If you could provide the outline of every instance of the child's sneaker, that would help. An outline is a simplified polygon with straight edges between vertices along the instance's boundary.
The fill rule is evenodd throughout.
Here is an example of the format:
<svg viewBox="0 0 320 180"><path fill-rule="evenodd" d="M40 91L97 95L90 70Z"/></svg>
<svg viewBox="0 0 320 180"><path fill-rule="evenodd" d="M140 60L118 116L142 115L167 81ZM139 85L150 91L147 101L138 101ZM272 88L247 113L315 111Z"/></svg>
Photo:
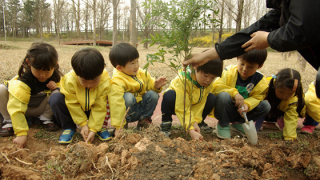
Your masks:
<svg viewBox="0 0 320 180"><path fill-rule="evenodd" d="M62 144L68 144L72 142L74 134L75 134L76 130L74 129L65 129L61 135L59 139L59 143Z"/></svg>
<svg viewBox="0 0 320 180"><path fill-rule="evenodd" d="M238 123L236 124L231 124L230 130L237 132L238 132L243 136L245 136L245 132L242 126L242 124Z"/></svg>
<svg viewBox="0 0 320 180"><path fill-rule="evenodd" d="M103 141L107 141L111 140L111 136L107 129L106 128L102 128L101 131L97 132L97 134L100 140Z"/></svg>
<svg viewBox="0 0 320 180"><path fill-rule="evenodd" d="M229 125L225 127L221 127L219 124L219 122L216 127L216 133L219 138L224 139L230 139L231 137L230 129L230 125Z"/></svg>
<svg viewBox="0 0 320 180"><path fill-rule="evenodd" d="M141 128L147 129L150 125L152 122L151 118L144 118L146 119L139 120L137 126L137 130L139 130L139 131L143 129Z"/></svg>
<svg viewBox="0 0 320 180"><path fill-rule="evenodd" d="M278 127L278 129L282 131L284 127L284 118L282 117L280 117L276 120L278 121L274 124Z"/></svg>
<svg viewBox="0 0 320 180"><path fill-rule="evenodd" d="M2 137L13 136L14 134L13 126L12 125L11 121L7 121L6 123L6 121L2 124L2 128L0 130L0 136Z"/></svg>
<svg viewBox="0 0 320 180"><path fill-rule="evenodd" d="M55 125L53 121L49 120L40 120L40 122L43 126L46 131L55 131L59 130L59 126L56 125L56 123Z"/></svg>
<svg viewBox="0 0 320 180"><path fill-rule="evenodd" d="M316 127L316 126L309 125L305 125L301 130L301 133L313 134L313 132Z"/></svg>
<svg viewBox="0 0 320 180"><path fill-rule="evenodd" d="M163 134L167 137L169 137L171 134L171 130L172 122L164 122L160 124L161 132Z"/></svg>
<svg viewBox="0 0 320 180"><path fill-rule="evenodd" d="M213 132L213 128L209 126L207 126L209 125L205 123L202 123L198 124L198 125L200 129L202 131L200 132L209 133Z"/></svg>

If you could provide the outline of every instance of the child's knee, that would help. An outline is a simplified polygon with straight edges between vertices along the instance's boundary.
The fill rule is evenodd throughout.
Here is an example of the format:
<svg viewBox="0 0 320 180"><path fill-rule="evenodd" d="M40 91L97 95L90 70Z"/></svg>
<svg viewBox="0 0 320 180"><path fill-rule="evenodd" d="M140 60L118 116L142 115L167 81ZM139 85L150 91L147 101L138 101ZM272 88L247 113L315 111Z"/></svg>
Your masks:
<svg viewBox="0 0 320 180"><path fill-rule="evenodd" d="M65 97L62 93L58 92L54 92L56 93L51 94L49 99L49 103L52 107L52 105L54 106L60 103L65 101Z"/></svg>
<svg viewBox="0 0 320 180"><path fill-rule="evenodd" d="M223 92L219 93L216 97L217 102L218 101L227 102L232 101L232 99L229 93L225 92Z"/></svg>
<svg viewBox="0 0 320 180"><path fill-rule="evenodd" d="M126 107L129 107L136 103L136 100L133 94L129 92L125 92L123 97L124 97Z"/></svg>
<svg viewBox="0 0 320 180"><path fill-rule="evenodd" d="M156 92L151 90L146 93L147 98L151 100L152 101L158 101L159 97L159 94Z"/></svg>
<svg viewBox="0 0 320 180"><path fill-rule="evenodd" d="M267 114L271 109L271 106L269 102L265 100L261 101L259 105L261 109L262 112Z"/></svg>

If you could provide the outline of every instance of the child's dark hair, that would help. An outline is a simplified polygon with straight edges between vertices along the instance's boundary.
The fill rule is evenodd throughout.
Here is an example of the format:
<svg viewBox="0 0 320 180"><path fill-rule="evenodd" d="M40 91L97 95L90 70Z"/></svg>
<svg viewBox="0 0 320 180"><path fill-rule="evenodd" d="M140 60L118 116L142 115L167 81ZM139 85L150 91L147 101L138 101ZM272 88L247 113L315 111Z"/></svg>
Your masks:
<svg viewBox="0 0 320 180"><path fill-rule="evenodd" d="M102 74L104 69L105 65L104 59L102 55L97 49L91 48L84 48L79 50L72 56L71 60L71 64L77 76L78 76L86 80L92 80Z"/></svg>
<svg viewBox="0 0 320 180"><path fill-rule="evenodd" d="M20 79L25 79L24 76L28 76L31 72L31 66L37 70L41 70L48 71L54 68L54 71L52 75L49 79L55 82L59 82L62 75L63 74L59 71L58 58L58 54L56 50L52 45L42 42L34 42L28 50L26 55L22 62L22 64L20 68L19 69L18 74ZM27 60L28 58L29 63L28 65Z"/></svg>
<svg viewBox="0 0 320 180"><path fill-rule="evenodd" d="M111 62L111 63L115 68L118 64L119 65L123 67L129 62L130 62L138 58L139 58L139 54L136 48L130 44L126 43L120 43L112 47L109 54L109 58Z"/></svg>
<svg viewBox="0 0 320 180"><path fill-rule="evenodd" d="M301 81L301 77L299 72L293 69L290 68L286 68L279 71L276 76L276 79L272 78L269 85L269 91L267 96L266 99L271 103L272 100L276 98L275 91L276 88L287 88L292 89L294 88L295 80L298 80L298 86L297 86L295 95L298 97L298 106L296 111L298 112L299 116L301 116L301 111L303 108L305 104L303 94L303 89Z"/></svg>
<svg viewBox="0 0 320 180"><path fill-rule="evenodd" d="M203 65L198 67L197 68L197 72L201 71L202 72L207 74L211 74L216 76L221 77L221 76L223 69L223 61L222 61L218 58L219 59L214 59L209 61Z"/></svg>
<svg viewBox="0 0 320 180"><path fill-rule="evenodd" d="M267 57L267 51L266 49L260 50L254 49L240 56L238 56L238 58L251 64L259 64L259 66L262 66L264 63Z"/></svg>

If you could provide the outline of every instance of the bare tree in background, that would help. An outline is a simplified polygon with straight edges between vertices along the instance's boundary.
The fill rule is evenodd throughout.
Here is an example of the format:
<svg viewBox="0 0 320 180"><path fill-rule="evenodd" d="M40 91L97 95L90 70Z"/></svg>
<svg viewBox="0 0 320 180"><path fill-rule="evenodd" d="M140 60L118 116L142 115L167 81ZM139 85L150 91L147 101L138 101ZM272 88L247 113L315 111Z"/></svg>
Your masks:
<svg viewBox="0 0 320 180"><path fill-rule="evenodd" d="M219 36L219 43L221 43L222 39L223 29L224 15L224 11L225 7L224 9L225 5L224 7L225 3L225 0L222 0L220 6L221 4L220 15L220 21Z"/></svg>
<svg viewBox="0 0 320 180"><path fill-rule="evenodd" d="M85 29L85 35L84 39L87 40L88 38L88 30L89 16L89 4L88 0L86 0L86 7L84 11L84 19L85 23L84 21Z"/></svg>
<svg viewBox="0 0 320 180"><path fill-rule="evenodd" d="M130 23L130 44L133 44L131 45L136 46L137 42L137 35L136 18L136 0L131 0L131 8L130 15L131 13L130 20L131 18Z"/></svg>
<svg viewBox="0 0 320 180"><path fill-rule="evenodd" d="M225 1L225 5L226 4L228 8L229 14L230 15L234 18L233 19L236 23L236 32L239 32L241 29L242 19L244 4L244 0L238 0L237 3L237 8L233 5L232 0L230 1Z"/></svg>
<svg viewBox="0 0 320 180"><path fill-rule="evenodd" d="M61 13L60 13L62 8L64 4L64 0L54 0L54 13L56 24L56 28L55 26L58 42L59 46L60 44L60 19Z"/></svg>
<svg viewBox="0 0 320 180"><path fill-rule="evenodd" d="M244 27L248 27L250 25L252 17L253 17L252 14L254 14L253 11L253 7L251 6L255 5L253 3L254 0L246 0L244 6L243 15Z"/></svg>
<svg viewBox="0 0 320 180"><path fill-rule="evenodd" d="M101 40L102 39L105 25L107 25L106 29L108 33L108 19L111 13L111 11L110 0L101 0L99 5L97 6L100 7L100 11L99 28L99 40Z"/></svg>
<svg viewBox="0 0 320 180"><path fill-rule="evenodd" d="M116 45L117 43L117 36L118 32L117 25L117 18L118 20L117 14L118 10L117 10L119 2L121 1L119 0L113 0L113 36L112 45Z"/></svg>
<svg viewBox="0 0 320 180"><path fill-rule="evenodd" d="M75 21L76 27L77 37L80 37L80 13L81 15L80 6L80 0L77 0L77 4L75 1L76 0L72 0L73 14Z"/></svg>

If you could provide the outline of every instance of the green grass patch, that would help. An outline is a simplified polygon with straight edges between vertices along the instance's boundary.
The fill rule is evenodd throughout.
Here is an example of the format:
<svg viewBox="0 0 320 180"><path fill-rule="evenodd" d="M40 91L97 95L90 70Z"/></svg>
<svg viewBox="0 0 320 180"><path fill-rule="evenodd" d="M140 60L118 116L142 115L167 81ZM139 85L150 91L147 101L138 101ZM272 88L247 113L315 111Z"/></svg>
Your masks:
<svg viewBox="0 0 320 180"><path fill-rule="evenodd" d="M277 139L282 139L283 136L282 133L278 133L277 132L273 133L270 133L266 135L272 140Z"/></svg>

